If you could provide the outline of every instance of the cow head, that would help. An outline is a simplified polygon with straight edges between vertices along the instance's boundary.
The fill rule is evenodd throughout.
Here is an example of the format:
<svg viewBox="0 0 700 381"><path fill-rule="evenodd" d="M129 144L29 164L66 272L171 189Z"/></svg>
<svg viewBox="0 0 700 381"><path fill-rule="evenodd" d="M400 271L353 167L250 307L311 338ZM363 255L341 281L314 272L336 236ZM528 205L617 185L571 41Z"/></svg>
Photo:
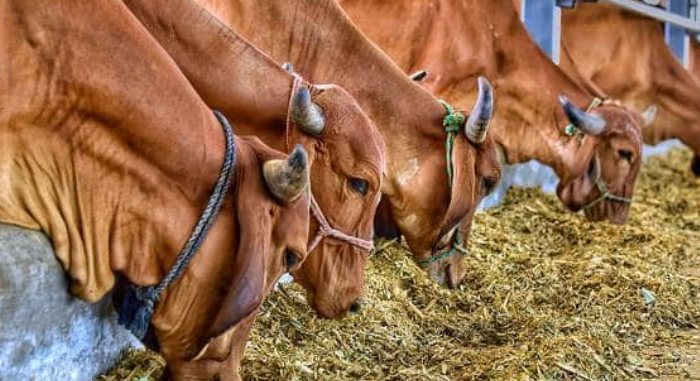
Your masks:
<svg viewBox="0 0 700 381"><path fill-rule="evenodd" d="M446 156L445 130L438 130L438 139L425 140L420 147L415 147L421 154L415 153L417 159L410 158L407 162L395 160L389 164L395 173L387 202L391 202L390 208L381 206L377 223L385 236L400 232L405 238L414 258L436 283L455 288L463 279L466 272L462 254L457 247L459 242L467 242L473 214L482 199L493 189L500 179L501 170L494 141L488 133L493 101L492 89L485 79L480 78L477 102L468 118L463 124L453 143L451 155ZM448 177L446 171L446 158L452 162L452 181ZM392 194L401 191L400 196Z"/></svg>
<svg viewBox="0 0 700 381"><path fill-rule="evenodd" d="M306 258L307 239L309 230L309 161L305 150L297 145L288 157L267 147L256 138L240 138L236 139L237 161L229 196L204 244L178 281L169 287L152 320L159 349L167 362L167 379L231 379L240 361L252 323L263 301L283 273L296 270Z"/></svg>
<svg viewBox="0 0 700 381"><path fill-rule="evenodd" d="M306 238L308 234L308 199L309 169L307 152L298 144L287 159L269 158L269 151L257 151L263 160L261 171L263 182L270 196L264 198L264 207L248 205L254 201L252 197L247 199L238 195L237 213L241 231L238 250L227 287L228 291L222 301L221 307L213 320L208 334L209 338L218 336L256 312L265 297L280 277L286 272L296 270L306 258Z"/></svg>
<svg viewBox="0 0 700 381"><path fill-rule="evenodd" d="M313 197L329 226L348 235L360 238L370 243L373 238L373 218L379 200L384 160L384 146L380 133L352 97L341 88L331 85L319 85L311 88L301 87L293 102L292 119L306 137L298 137L315 147L311 172ZM319 238L321 226L318 218L312 218L308 245L314 245L307 261L297 270L292 273L294 279L306 289L308 302L322 317L331 318L343 316L347 311L358 309L364 286L364 269L369 256L369 248L356 246L334 237ZM318 126L309 128L304 126Z"/></svg>
<svg viewBox="0 0 700 381"><path fill-rule="evenodd" d="M631 202L634 186L642 161L642 126L651 122L654 112L653 108L648 110L642 115L615 105L605 105L588 113L578 108L562 96L560 101L571 124L584 134L580 142L581 146L572 168L576 168L570 175L562 178L558 186L557 193L562 202L572 211L583 210L588 220L593 221L607 220L615 224L622 224L626 222Z"/></svg>

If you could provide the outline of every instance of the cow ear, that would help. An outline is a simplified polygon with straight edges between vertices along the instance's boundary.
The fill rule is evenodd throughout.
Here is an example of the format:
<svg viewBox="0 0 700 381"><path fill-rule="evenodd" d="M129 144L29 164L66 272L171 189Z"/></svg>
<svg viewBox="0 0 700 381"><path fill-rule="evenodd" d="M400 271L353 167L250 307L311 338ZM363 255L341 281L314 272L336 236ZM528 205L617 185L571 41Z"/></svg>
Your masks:
<svg viewBox="0 0 700 381"><path fill-rule="evenodd" d="M643 120L643 127L646 127L652 124L656 116L658 109L656 105L652 105L643 111L641 115Z"/></svg>
<svg viewBox="0 0 700 381"><path fill-rule="evenodd" d="M209 334L209 338L217 337L238 324L258 310L262 303L265 286L265 275L263 257L258 250L252 250L247 248L250 242L241 242L238 257L235 262L229 290L223 300L222 306L213 322Z"/></svg>
<svg viewBox="0 0 700 381"><path fill-rule="evenodd" d="M441 231L439 237L445 234L469 212L476 201L476 195L463 191L466 189L474 189L476 193L480 190L474 182L475 175L474 170L474 164L470 165L468 161L458 159L468 157L466 142L462 140L456 139L453 147L452 158L454 164L453 171L452 186L450 190L450 203L447 210L443 224L445 231Z"/></svg>

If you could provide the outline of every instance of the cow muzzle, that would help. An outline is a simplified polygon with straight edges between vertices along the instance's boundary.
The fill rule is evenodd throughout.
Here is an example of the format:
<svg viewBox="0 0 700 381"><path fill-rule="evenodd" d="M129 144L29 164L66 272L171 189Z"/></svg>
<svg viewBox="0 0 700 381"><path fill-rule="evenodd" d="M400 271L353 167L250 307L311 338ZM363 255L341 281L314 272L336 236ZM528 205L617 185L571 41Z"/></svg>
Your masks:
<svg viewBox="0 0 700 381"><path fill-rule="evenodd" d="M468 251L463 245L463 239L459 225L457 225L441 237L432 249L429 257L418 261L419 266L426 271L431 279L438 284L452 288L456 288L461 282L465 276L466 272L462 257L467 255Z"/></svg>
<svg viewBox="0 0 700 381"><path fill-rule="evenodd" d="M691 169L694 175L700 177L700 156L696 155L695 154L692 160Z"/></svg>

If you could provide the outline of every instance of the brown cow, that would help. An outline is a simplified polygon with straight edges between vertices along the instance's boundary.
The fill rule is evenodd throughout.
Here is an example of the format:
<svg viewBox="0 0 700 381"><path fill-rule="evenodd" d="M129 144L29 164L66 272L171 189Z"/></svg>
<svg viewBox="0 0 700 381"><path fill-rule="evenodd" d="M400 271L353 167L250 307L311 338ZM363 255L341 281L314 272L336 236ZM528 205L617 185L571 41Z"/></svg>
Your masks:
<svg viewBox="0 0 700 381"><path fill-rule="evenodd" d="M423 84L434 93L463 105L473 101L473 83L476 76L483 75L494 79L494 88L499 97L492 124L494 139L503 149L506 162L512 164L534 159L553 168L560 180L557 191L559 198L572 211L584 209L588 220L609 220L615 223L625 223L630 203L620 197L631 198L634 184L641 162L640 115L614 105L602 105L588 115L576 106L587 108L594 102L594 96L569 78L532 41L520 20L511 0L450 0L402 1L340 0L341 5L364 32L393 58L406 73L424 69L429 73ZM563 132L570 121L589 134L573 137L568 136ZM559 93L572 99L563 109L557 101Z"/></svg>
<svg viewBox="0 0 700 381"><path fill-rule="evenodd" d="M269 58L253 47L195 3L188 0L127 0L126 4L151 32L178 64L204 100L213 108L221 110L236 124L238 133L258 135L265 143L278 150L288 150L291 143L301 143L307 148L311 161L312 194L318 204L313 211L316 218L312 219L309 247L311 261L296 272L303 275L311 304L322 316L336 317L358 307L363 291L365 265L372 245L374 215L379 199L384 160L384 148L380 133L350 95L338 86L301 84L294 98L295 103L302 102L310 112L291 114L292 125L298 127L284 131L284 123L287 117L290 93L294 87L294 77ZM320 240L328 227L339 229L339 234L331 233L329 238ZM326 219L329 226L320 226Z"/></svg>
<svg viewBox="0 0 700 381"><path fill-rule="evenodd" d="M403 234L415 258L436 282L454 287L465 277L465 267L460 255L456 255L459 238L467 240L474 210L500 179L500 168L492 139L486 133L491 110L491 91L484 81L479 102L471 114L469 122L460 126L450 158L455 168L451 186L446 170L446 133L442 124L446 114L445 108L434 97L411 82L384 53L362 35L333 0L271 0L267 1L201 0L202 4L242 35L277 60L291 62L305 77L315 81L336 82L348 90L360 103L383 134L387 150L387 166L382 191L383 197L376 227L381 235ZM328 271L327 266L311 258L306 263L316 271ZM308 273L296 272L295 277L301 284L309 285ZM312 295L318 298L323 291L323 284L314 284ZM465 234L458 234L460 223Z"/></svg>
<svg viewBox="0 0 700 381"><path fill-rule="evenodd" d="M255 139L236 139L232 150L226 148L232 140L172 61L120 1L12 0L0 4L0 149L0 222L45 232L52 241L56 255L70 277L74 294L90 303L99 300L114 286L117 277L139 286L156 285L173 264L209 198L224 161L234 150L237 158L220 213L198 253L162 297L150 322L156 343L168 364L168 378L175 380L238 380L236 370L248 331L263 298L283 272L296 269L305 258L309 226L308 159L301 147L287 160ZM272 194L285 197L277 201Z"/></svg>
<svg viewBox="0 0 700 381"><path fill-rule="evenodd" d="M652 103L658 105L658 114L653 124L644 130L644 141L650 144L673 138L679 139L695 152L692 168L700 176L700 86L676 59L664 40L663 25L659 22L609 4L590 4L582 3L572 10L565 10L562 15L562 68L567 71L577 70L609 95L629 105L640 108Z"/></svg>

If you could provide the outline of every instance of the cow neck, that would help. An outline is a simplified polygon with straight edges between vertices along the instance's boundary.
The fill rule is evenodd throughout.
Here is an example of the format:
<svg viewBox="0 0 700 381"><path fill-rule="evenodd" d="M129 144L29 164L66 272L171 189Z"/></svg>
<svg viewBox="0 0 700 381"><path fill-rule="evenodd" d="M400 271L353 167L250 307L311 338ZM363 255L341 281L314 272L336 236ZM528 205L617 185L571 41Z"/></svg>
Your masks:
<svg viewBox="0 0 700 381"><path fill-rule="evenodd" d="M280 129L284 125L287 114L287 101L293 78L275 62L193 1L169 1L166 6L159 6L157 1L125 0L127 5L175 61L205 102L212 108L222 111L236 127L237 133L255 135L275 149L284 150L286 143ZM171 37L177 33L177 40Z"/></svg>
<svg viewBox="0 0 700 381"><path fill-rule="evenodd" d="M211 0L202 2L254 44L271 53L276 60L293 62L301 75L316 82L338 83L357 99L363 109L375 123L384 137L388 158L387 176L393 177L393 164L404 162L421 155L426 143L444 146L445 134L441 122L446 113L435 97L408 80L405 74L380 50L366 39L352 24L335 2L328 0L300 0L292 2L279 0L261 2L232 1L233 5L218 8ZM251 19L259 20L262 25L279 25L262 36ZM299 9L314 13L300 13Z"/></svg>
<svg viewBox="0 0 700 381"><path fill-rule="evenodd" d="M229 123L221 113L215 112L217 118L222 127L226 142L225 156L216 184L208 201L184 246L176 258L175 262L158 284L153 286L146 286L126 285L123 297L124 301L120 306L128 308L117 308L119 315L119 322L132 332L138 339L143 340L149 327L154 310L167 288L181 277L205 240L207 235L216 221L223 202L229 192L230 179L235 166L235 150L233 138L233 132Z"/></svg>
<svg viewBox="0 0 700 381"><path fill-rule="evenodd" d="M513 164L535 159L552 167L561 178L577 170L578 159L588 154L577 139L571 139L561 133L568 122L557 100L558 94L565 94L577 105L585 110L595 98L564 74L533 42L519 19L511 0L467 0L434 0L412 3L408 6L399 2L378 3L374 2L346 1L348 11L357 16L357 22L367 22L367 31L398 62L402 63L406 72L427 68L429 75L425 85L434 93L453 102L460 108L476 102L476 77L481 74L492 80L496 97L494 117L491 124L491 131L497 143L503 147L507 162ZM391 22L391 28L377 28L381 21ZM422 23L396 22L421 17ZM471 21L462 23L451 22L456 18ZM460 48L443 49L444 44ZM403 37L404 42L394 42Z"/></svg>
<svg viewBox="0 0 700 381"><path fill-rule="evenodd" d="M18 13L25 17L21 23L10 20L3 26L14 30L17 41L6 53L26 60L4 60L11 65L7 91L22 102L4 104L0 114L0 143L0 164L9 181L0 189L0 221L46 232L50 236L57 256L72 280L71 290L80 298L92 302L100 299L114 284L114 272L121 272L139 284L156 283L162 275L158 270L172 265L216 179L224 151L224 140L217 122L168 56L159 49L118 2L97 10L88 3L43 3L42 13L30 9L37 4L15 2ZM64 17L53 17L37 21L39 13L61 15L91 14L75 22ZM33 47L19 36L44 31ZM131 65L135 56L149 64ZM84 72L85 61L91 63L89 75ZM154 107L150 100L157 100L159 107Z"/></svg>
<svg viewBox="0 0 700 381"><path fill-rule="evenodd" d="M569 70L577 70L593 78L599 78L598 85L612 96L640 110L652 105L658 105L657 117L652 125L644 130L646 143L654 143L673 138L678 138L693 149L696 153L700 152L700 104L700 85L680 64L666 45L661 26L653 20L622 11L611 5L602 4L591 7L586 4L580 4L576 11L566 11L563 16L563 42L574 58L568 61ZM600 60L577 60L581 53L576 54L577 49L574 43L585 28L589 40L596 44L596 54L600 54ZM604 66L599 62L608 62Z"/></svg>
<svg viewBox="0 0 700 381"><path fill-rule="evenodd" d="M461 12L478 12L484 17L476 17L473 23L463 24L458 45L462 47L471 45L475 42L483 44L475 49L482 56L490 57L491 64L486 67L486 75L495 81L495 92L498 96L498 107L492 126L495 139L503 147L507 162L511 164L537 160L553 168L559 177L563 179L579 171L581 159L591 154L578 139L564 135L563 130L569 123L557 99L559 94L564 94L576 105L585 109L594 101L594 97L573 81L559 68L535 44L520 20L511 0L497 0L487 1L469 0L470 6L462 5ZM477 30L491 30L481 39L472 39ZM473 97L473 90L462 94ZM454 4L457 0L445 0Z"/></svg>

